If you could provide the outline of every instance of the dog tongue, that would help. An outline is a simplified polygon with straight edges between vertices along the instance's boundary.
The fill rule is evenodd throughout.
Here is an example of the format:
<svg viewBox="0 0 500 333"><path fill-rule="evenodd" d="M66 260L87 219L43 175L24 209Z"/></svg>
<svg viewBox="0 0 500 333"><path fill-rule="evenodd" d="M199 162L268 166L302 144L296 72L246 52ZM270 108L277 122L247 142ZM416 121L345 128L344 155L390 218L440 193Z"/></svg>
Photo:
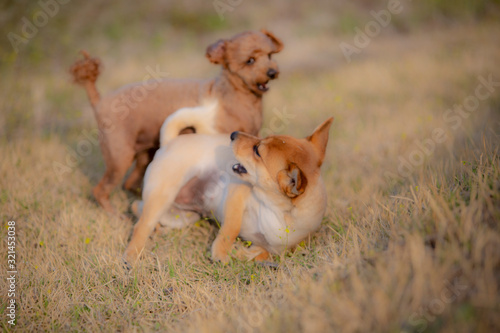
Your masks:
<svg viewBox="0 0 500 333"><path fill-rule="evenodd" d="M248 173L247 172L247 170L240 164L238 163L232 166L233 173L234 172L238 174Z"/></svg>
<svg viewBox="0 0 500 333"><path fill-rule="evenodd" d="M257 85L259 90L264 92L268 90L269 88L267 87L267 83L260 83Z"/></svg>

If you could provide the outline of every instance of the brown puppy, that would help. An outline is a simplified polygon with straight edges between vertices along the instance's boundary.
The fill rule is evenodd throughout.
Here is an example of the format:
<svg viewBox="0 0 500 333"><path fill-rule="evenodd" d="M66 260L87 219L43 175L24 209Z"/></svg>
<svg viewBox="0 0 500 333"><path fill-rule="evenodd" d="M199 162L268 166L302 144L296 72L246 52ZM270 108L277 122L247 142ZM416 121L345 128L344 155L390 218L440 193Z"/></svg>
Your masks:
<svg viewBox="0 0 500 333"><path fill-rule="evenodd" d="M75 81L85 86L92 105L100 132L100 144L106 167L105 175L93 190L94 197L107 212L115 212L109 200L110 192L122 179L135 159L137 165L124 184L125 189L136 191L141 185L145 170L159 146L160 129L165 119L177 109L202 105L208 100L215 100L217 104L217 111L214 121L215 130L220 133L230 133L238 130L256 135L262 124L262 95L268 90L267 81L277 78L279 71L276 62L271 59L271 54L282 51L283 43L267 30L260 32L243 32L227 40L220 40L207 47L206 56L212 63L221 65L222 71L217 78L206 80L162 80L158 82L140 83L124 87L101 99L94 84L99 74L100 62L83 51L84 58L73 65L71 69Z"/></svg>

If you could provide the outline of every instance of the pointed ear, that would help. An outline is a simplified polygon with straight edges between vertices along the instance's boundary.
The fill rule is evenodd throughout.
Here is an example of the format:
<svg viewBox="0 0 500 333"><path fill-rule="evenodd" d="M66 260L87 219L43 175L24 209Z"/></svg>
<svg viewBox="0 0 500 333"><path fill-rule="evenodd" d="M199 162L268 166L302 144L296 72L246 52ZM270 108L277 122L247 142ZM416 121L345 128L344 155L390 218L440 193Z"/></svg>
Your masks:
<svg viewBox="0 0 500 333"><path fill-rule="evenodd" d="M281 51L283 48L284 47L282 41L275 36L275 35L268 31L264 29L262 29L261 32L267 36L272 42L274 46L274 48L273 53L277 53Z"/></svg>
<svg viewBox="0 0 500 333"><path fill-rule="evenodd" d="M287 169L284 169L279 172L277 177L278 183L280 187L284 194L291 198L294 198L300 195L304 192L307 185L307 180L305 176L298 166L294 163L290 163Z"/></svg>
<svg viewBox="0 0 500 333"><path fill-rule="evenodd" d="M328 140L329 134L329 130L334 118L331 117L325 121L315 129L312 135L306 138L306 139L312 143L320 158L319 167L321 165L325 156L326 148Z"/></svg>
<svg viewBox="0 0 500 333"><path fill-rule="evenodd" d="M221 39L207 47L206 54L206 56L210 61L211 62L215 64L223 64L224 62L225 57L226 53L226 41Z"/></svg>

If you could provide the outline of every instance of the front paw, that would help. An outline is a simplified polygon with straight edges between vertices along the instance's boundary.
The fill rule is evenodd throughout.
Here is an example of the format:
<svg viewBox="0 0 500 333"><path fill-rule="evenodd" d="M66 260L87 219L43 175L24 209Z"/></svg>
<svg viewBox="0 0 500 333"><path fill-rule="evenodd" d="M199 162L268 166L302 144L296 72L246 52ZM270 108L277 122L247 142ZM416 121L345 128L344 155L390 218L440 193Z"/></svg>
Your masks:
<svg viewBox="0 0 500 333"><path fill-rule="evenodd" d="M123 262L124 262L128 269L132 268L134 266L138 259L139 255L135 248L133 248L129 246L124 253L122 257Z"/></svg>
<svg viewBox="0 0 500 333"><path fill-rule="evenodd" d="M227 264L230 260L230 256L228 254L229 249L227 249L224 243L218 239L216 239L212 245L211 252L212 260L222 262L223 264Z"/></svg>

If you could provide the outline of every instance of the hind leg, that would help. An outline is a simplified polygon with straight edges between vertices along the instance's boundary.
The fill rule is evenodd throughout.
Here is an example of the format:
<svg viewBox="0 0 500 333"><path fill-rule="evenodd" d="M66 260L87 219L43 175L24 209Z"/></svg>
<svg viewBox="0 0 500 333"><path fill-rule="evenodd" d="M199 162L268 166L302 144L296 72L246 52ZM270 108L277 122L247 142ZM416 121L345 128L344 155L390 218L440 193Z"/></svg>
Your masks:
<svg viewBox="0 0 500 333"><path fill-rule="evenodd" d="M122 153L117 156L106 155L106 171L99 183L93 188L93 195L101 206L109 213L116 214L116 210L112 205L110 201L110 192L120 183L129 167L133 163L134 153L131 149Z"/></svg>
<svg viewBox="0 0 500 333"><path fill-rule="evenodd" d="M158 222L164 227L178 229L194 223L200 220L201 218L199 214L195 212L182 210L175 207L171 207L163 213Z"/></svg>
<svg viewBox="0 0 500 333"><path fill-rule="evenodd" d="M256 245L252 245L248 248L242 248L244 247L239 248L236 254L237 257L242 260L246 260L265 261L271 258L270 254L267 250L262 247Z"/></svg>
<svg viewBox="0 0 500 333"><path fill-rule="evenodd" d="M124 260L130 264L133 264L142 252L145 246L147 240L164 214L169 212L169 208L173 202L178 191L183 184L184 180L180 177L165 179L155 178L157 186L150 192L146 191L144 201L135 205L135 209L140 216L139 220L135 226L133 232L130 242L124 254Z"/></svg>
<svg viewBox="0 0 500 333"><path fill-rule="evenodd" d="M189 180L189 175L196 173L193 169L193 165L191 155L187 154L182 154L186 148L183 144L175 148L175 146L168 151L164 149L160 149L149 167L145 182L143 194L143 201L133 205L132 209L140 216L139 220L135 226L133 232L130 242L124 254L125 260L132 264L136 260L143 250L148 238L160 220L163 220L163 215L169 216L176 213L170 210L179 192ZM165 177L166 170L168 170L168 177Z"/></svg>
<svg viewBox="0 0 500 333"><path fill-rule="evenodd" d="M190 224L192 224L200 220L201 218L199 214L195 212L190 211L186 211L175 207L170 208L165 210L163 214L159 218L159 223L156 227L156 231L157 233L160 227L175 228L182 228ZM144 205L144 201L140 200L135 200L132 204L130 208L135 217L139 219L141 217Z"/></svg>
<svg viewBox="0 0 500 333"><path fill-rule="evenodd" d="M147 167L152 160L156 151L156 148L151 148L151 149L140 152L136 154L136 164L134 169L128 177L124 183L123 188L137 195L139 195L141 191L141 187L143 178Z"/></svg>

